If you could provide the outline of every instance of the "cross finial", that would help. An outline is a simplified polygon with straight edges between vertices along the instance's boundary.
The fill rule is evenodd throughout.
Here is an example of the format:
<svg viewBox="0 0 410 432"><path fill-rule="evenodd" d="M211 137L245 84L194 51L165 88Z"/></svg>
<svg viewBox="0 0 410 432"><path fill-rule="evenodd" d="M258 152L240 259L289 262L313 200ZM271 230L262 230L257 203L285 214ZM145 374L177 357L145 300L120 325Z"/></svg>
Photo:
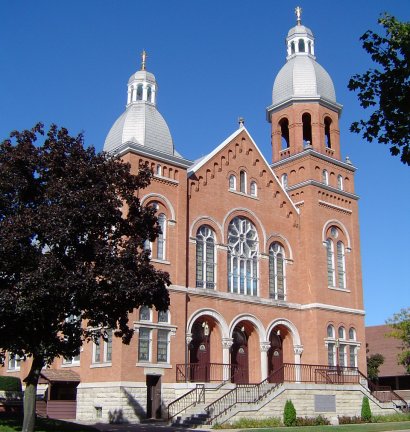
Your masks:
<svg viewBox="0 0 410 432"><path fill-rule="evenodd" d="M145 50L145 48L142 52L141 57L142 61L141 66L141 70L144 71L146 70L146 62L147 54Z"/></svg>
<svg viewBox="0 0 410 432"><path fill-rule="evenodd" d="M299 6L298 5L295 9L295 13L297 18L297 25L300 25L301 24L301 20L302 8Z"/></svg>
<svg viewBox="0 0 410 432"><path fill-rule="evenodd" d="M239 127L242 128L244 127L245 119L243 117L239 117L238 119Z"/></svg>

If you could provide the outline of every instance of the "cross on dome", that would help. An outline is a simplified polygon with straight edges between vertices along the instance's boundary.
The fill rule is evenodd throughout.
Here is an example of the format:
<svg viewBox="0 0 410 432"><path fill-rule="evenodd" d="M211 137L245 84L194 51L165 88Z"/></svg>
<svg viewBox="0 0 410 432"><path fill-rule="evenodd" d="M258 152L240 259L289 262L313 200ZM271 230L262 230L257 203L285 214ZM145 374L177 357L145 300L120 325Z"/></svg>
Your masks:
<svg viewBox="0 0 410 432"><path fill-rule="evenodd" d="M297 18L297 25L301 25L301 20L302 8L299 6L298 5L295 9L295 13Z"/></svg>
<svg viewBox="0 0 410 432"><path fill-rule="evenodd" d="M141 70L144 71L146 70L146 62L147 54L145 50L146 49L144 49L141 54L142 63L141 64Z"/></svg>

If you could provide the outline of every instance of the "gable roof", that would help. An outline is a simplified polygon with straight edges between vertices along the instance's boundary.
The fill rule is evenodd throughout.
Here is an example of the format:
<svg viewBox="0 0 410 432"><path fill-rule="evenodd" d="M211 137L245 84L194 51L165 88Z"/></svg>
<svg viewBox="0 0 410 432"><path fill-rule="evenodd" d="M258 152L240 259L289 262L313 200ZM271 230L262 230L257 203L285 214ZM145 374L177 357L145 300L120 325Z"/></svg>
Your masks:
<svg viewBox="0 0 410 432"><path fill-rule="evenodd" d="M189 177L201 168L226 146L237 137L240 133L245 132L248 137L252 143L254 145L262 160L265 164L267 169L272 175L274 179L279 187L283 192L298 215L300 212L293 202L286 190L284 189L282 184L277 177L261 151L245 126L241 126L220 144L210 153L194 162L194 163L188 170L187 176Z"/></svg>

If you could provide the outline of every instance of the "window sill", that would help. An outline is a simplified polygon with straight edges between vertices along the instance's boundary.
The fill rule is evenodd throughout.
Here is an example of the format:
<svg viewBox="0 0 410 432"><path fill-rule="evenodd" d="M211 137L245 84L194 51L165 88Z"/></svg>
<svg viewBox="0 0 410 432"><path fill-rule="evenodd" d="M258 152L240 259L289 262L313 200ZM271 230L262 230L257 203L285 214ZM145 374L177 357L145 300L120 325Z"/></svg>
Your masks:
<svg viewBox="0 0 410 432"><path fill-rule="evenodd" d="M111 367L112 365L112 363L110 362L103 362L101 363L92 363L90 366L90 368L100 368Z"/></svg>
<svg viewBox="0 0 410 432"><path fill-rule="evenodd" d="M328 286L329 289L336 291L350 293L351 291L347 289L344 289L336 287Z"/></svg>
<svg viewBox="0 0 410 432"><path fill-rule="evenodd" d="M79 362L77 363L72 364L64 363L60 366L63 368L79 367L80 367L80 363Z"/></svg>
<svg viewBox="0 0 410 432"><path fill-rule="evenodd" d="M137 362L136 365L138 367L160 368L163 369L172 369L172 365L168 363L160 363L142 362Z"/></svg>
<svg viewBox="0 0 410 432"><path fill-rule="evenodd" d="M250 198L255 200L259 200L258 196L254 196L247 193L241 192L233 189L229 189L228 188L229 192L245 197Z"/></svg>
<svg viewBox="0 0 410 432"><path fill-rule="evenodd" d="M6 373L13 373L20 372L21 369L19 368L15 368L17 369L8 369L7 368Z"/></svg>
<svg viewBox="0 0 410 432"><path fill-rule="evenodd" d="M150 261L156 263L167 265L170 265L171 264L170 261L154 258L151 258Z"/></svg>

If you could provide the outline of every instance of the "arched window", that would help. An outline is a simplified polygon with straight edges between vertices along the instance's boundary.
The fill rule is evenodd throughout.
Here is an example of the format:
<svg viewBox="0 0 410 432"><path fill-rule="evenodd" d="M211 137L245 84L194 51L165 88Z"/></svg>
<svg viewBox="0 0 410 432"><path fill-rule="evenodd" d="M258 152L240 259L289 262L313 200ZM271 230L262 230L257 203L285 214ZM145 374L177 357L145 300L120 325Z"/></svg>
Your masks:
<svg viewBox="0 0 410 432"><path fill-rule="evenodd" d="M143 85L141 84L140 83L137 87L137 95L136 99L138 100L142 100L143 94Z"/></svg>
<svg viewBox="0 0 410 432"><path fill-rule="evenodd" d="M349 330L349 340L356 340L356 333L355 329L351 327Z"/></svg>
<svg viewBox="0 0 410 432"><path fill-rule="evenodd" d="M324 119L325 131L325 145L327 148L331 148L331 141L330 128L332 121L329 117L327 117Z"/></svg>
<svg viewBox="0 0 410 432"><path fill-rule="evenodd" d="M338 188L339 190L343 190L343 179L342 175L338 175L337 180Z"/></svg>
<svg viewBox="0 0 410 432"><path fill-rule="evenodd" d="M257 185L255 181L252 181L250 185L250 192L251 196L256 197L257 195Z"/></svg>
<svg viewBox="0 0 410 432"><path fill-rule="evenodd" d="M157 239L157 258L163 260L165 259L165 254L166 232L166 218L165 214L161 213L158 217L158 223L161 230L161 231Z"/></svg>
<svg viewBox="0 0 410 432"><path fill-rule="evenodd" d="M298 51L301 52L305 52L305 43L303 39L299 39L298 44Z"/></svg>
<svg viewBox="0 0 410 432"><path fill-rule="evenodd" d="M215 235L211 228L204 225L198 229L196 237L196 287L202 288L215 289Z"/></svg>
<svg viewBox="0 0 410 432"><path fill-rule="evenodd" d="M147 89L147 101L149 102L153 101L151 100L152 98L152 90L151 86L148 86Z"/></svg>
<svg viewBox="0 0 410 432"><path fill-rule="evenodd" d="M327 268L328 282L328 286L333 287L335 286L335 275L334 254L334 247L333 242L329 237L326 241L327 253Z"/></svg>
<svg viewBox="0 0 410 432"><path fill-rule="evenodd" d="M246 193L246 172L244 171L240 171L240 192Z"/></svg>
<svg viewBox="0 0 410 432"><path fill-rule="evenodd" d="M312 45L311 41L308 41L308 53L311 54L312 54Z"/></svg>
<svg viewBox="0 0 410 432"><path fill-rule="evenodd" d="M339 339L343 339L342 340L346 339L346 335L345 328L342 326L341 325L338 329L338 335Z"/></svg>
<svg viewBox="0 0 410 432"><path fill-rule="evenodd" d="M229 189L234 190L236 190L236 179L235 174L234 176L233 174L229 176Z"/></svg>
<svg viewBox="0 0 410 432"><path fill-rule="evenodd" d="M346 289L345 274L345 250L344 245L342 241L338 241L337 244L337 257L338 279L338 287L342 289Z"/></svg>
<svg viewBox="0 0 410 432"><path fill-rule="evenodd" d="M338 228L332 225L328 231L328 237L326 241L327 253L328 284L329 287L336 287L340 289L346 289L346 274L345 251L345 247L343 242L340 238L340 233ZM337 272L336 269L336 264L337 266Z"/></svg>
<svg viewBox="0 0 410 432"><path fill-rule="evenodd" d="M303 133L303 143L304 147L311 145L312 145L312 133L311 120L311 116L309 113L305 113L302 115Z"/></svg>
<svg viewBox="0 0 410 432"><path fill-rule="evenodd" d="M167 310L165 311L158 311L158 322L161 323L168 323L169 321L169 311Z"/></svg>
<svg viewBox="0 0 410 432"><path fill-rule="evenodd" d="M149 307L145 306L141 306L139 312L139 320L142 321L151 321L151 311Z"/></svg>
<svg viewBox="0 0 410 432"><path fill-rule="evenodd" d="M328 362L329 366L348 367L346 366L357 367L357 352L360 344L356 340L356 333L354 328L349 328L349 340L346 339L346 331L343 325L338 328L337 338L336 339L333 325L328 325L327 330L327 337L325 341L327 346L328 358Z"/></svg>
<svg viewBox="0 0 410 432"><path fill-rule="evenodd" d="M288 186L288 176L285 172L281 177L281 182L284 189L285 187L285 190Z"/></svg>
<svg viewBox="0 0 410 432"><path fill-rule="evenodd" d="M159 164L157 164L156 167L156 175L157 175L161 176L162 174L162 166Z"/></svg>
<svg viewBox="0 0 410 432"><path fill-rule="evenodd" d="M258 238L256 230L254 226L247 218L241 217L235 217L230 223L228 229L228 288L230 292L241 294L256 296L258 285Z"/></svg>
<svg viewBox="0 0 410 432"><path fill-rule="evenodd" d="M328 172L327 170L323 170L322 173L322 182L326 185L330 184L329 183L329 177Z"/></svg>
<svg viewBox="0 0 410 432"><path fill-rule="evenodd" d="M291 54L295 54L295 44L292 40L291 45Z"/></svg>
<svg viewBox="0 0 410 432"><path fill-rule="evenodd" d="M335 336L335 331L333 325L329 324L331 325L328 325L327 330L327 337L330 338L334 338Z"/></svg>
<svg viewBox="0 0 410 432"><path fill-rule="evenodd" d="M285 264L284 251L283 246L276 242L270 246L269 251L269 288L270 298L277 300L285 300Z"/></svg>
<svg viewBox="0 0 410 432"><path fill-rule="evenodd" d="M283 118L279 123L281 130L281 149L283 150L287 148L289 148L289 122L287 118Z"/></svg>

